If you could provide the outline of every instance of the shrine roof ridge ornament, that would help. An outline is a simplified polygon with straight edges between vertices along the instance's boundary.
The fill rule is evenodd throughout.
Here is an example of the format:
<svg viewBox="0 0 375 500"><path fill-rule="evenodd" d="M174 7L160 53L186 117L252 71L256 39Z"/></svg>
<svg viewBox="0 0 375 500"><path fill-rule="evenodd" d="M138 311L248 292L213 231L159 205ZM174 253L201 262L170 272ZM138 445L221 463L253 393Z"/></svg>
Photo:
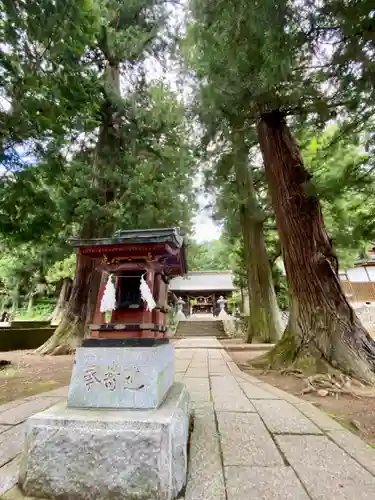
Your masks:
<svg viewBox="0 0 375 500"><path fill-rule="evenodd" d="M184 245L184 238L183 234L178 227L173 228L147 229L116 230L114 237L89 239L71 238L68 242L74 247L86 247L121 244L145 244L166 243L171 244L176 248L182 248Z"/></svg>

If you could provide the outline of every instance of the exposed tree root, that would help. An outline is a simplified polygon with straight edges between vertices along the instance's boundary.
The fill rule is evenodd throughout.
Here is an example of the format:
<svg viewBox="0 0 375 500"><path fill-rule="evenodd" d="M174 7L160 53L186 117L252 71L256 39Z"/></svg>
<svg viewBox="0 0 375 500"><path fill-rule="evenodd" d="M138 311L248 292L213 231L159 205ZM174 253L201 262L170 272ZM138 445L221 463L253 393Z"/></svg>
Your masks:
<svg viewBox="0 0 375 500"><path fill-rule="evenodd" d="M280 372L283 375L292 375L298 378L304 378L304 374L303 374L302 370L293 368L287 368L280 370Z"/></svg>
<svg viewBox="0 0 375 500"><path fill-rule="evenodd" d="M317 374L304 379L306 386L302 391L301 394L316 393L320 396L326 396L330 395L338 397L339 394L345 394L360 399L360 395L356 393L355 388L352 388L352 381L350 377L338 372L335 374Z"/></svg>
<svg viewBox="0 0 375 500"><path fill-rule="evenodd" d="M46 355L65 355L74 353L76 348L80 345L84 335L84 327L81 321L70 321L69 318L65 317L56 329L54 333L43 345L36 349L35 353Z"/></svg>
<svg viewBox="0 0 375 500"><path fill-rule="evenodd" d="M327 334L320 342L311 337L303 342L301 340L302 336L295 332L289 325L282 338L272 349L260 357L252 360L248 363L258 369L279 371L283 374L293 374L299 378L308 377L318 374L326 374L327 390L333 389L329 376L337 376L340 381L340 387L335 386L342 391L347 389L342 383L341 376L346 376L353 380L358 380L369 385L375 385L375 366L373 341L361 325L354 321L352 326L354 332L345 336L334 336L332 341Z"/></svg>

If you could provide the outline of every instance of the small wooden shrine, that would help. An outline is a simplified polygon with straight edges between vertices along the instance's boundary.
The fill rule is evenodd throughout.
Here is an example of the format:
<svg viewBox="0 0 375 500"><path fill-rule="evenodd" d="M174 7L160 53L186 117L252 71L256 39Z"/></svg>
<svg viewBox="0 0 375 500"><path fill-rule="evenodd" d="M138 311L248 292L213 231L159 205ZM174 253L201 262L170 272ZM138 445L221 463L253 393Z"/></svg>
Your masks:
<svg viewBox="0 0 375 500"><path fill-rule="evenodd" d="M77 248L81 256L97 260L102 276L93 323L90 327L92 338L100 339L143 338L161 338L166 336L168 307L167 302L169 280L173 277L185 274L187 270L184 240L178 228L166 228L164 229L130 230L119 231L111 238L84 240L77 239L71 240L72 245ZM111 302L111 293L113 305L108 307L102 302Z"/></svg>

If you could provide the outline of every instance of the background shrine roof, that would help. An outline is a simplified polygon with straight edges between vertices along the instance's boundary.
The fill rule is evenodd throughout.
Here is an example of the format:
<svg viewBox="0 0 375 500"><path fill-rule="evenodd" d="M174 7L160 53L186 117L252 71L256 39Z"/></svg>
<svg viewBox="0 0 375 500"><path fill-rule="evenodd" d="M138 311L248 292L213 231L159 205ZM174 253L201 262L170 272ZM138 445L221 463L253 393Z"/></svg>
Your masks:
<svg viewBox="0 0 375 500"><path fill-rule="evenodd" d="M206 272L191 272L183 277L176 277L171 280L169 286L169 290L173 292L196 291L232 291L237 289L233 282L233 276L231 271L210 271Z"/></svg>
<svg viewBox="0 0 375 500"><path fill-rule="evenodd" d="M112 245L121 244L142 244L165 243L172 243L178 248L183 246L184 239L182 234L180 232L179 228L163 228L159 229L144 229L120 230L115 233L113 237L90 239L86 239L72 238L70 241L73 247L94 246Z"/></svg>

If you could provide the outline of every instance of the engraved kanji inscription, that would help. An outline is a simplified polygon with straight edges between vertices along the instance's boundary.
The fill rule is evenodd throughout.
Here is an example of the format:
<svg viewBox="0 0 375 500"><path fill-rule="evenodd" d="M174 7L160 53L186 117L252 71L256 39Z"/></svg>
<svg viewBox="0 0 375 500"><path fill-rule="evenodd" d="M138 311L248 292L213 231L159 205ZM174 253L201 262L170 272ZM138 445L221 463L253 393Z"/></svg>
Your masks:
<svg viewBox="0 0 375 500"><path fill-rule="evenodd" d="M104 385L108 390L113 391L116 389L117 385L117 380L120 375L120 370L118 366L114 363L112 363L108 368L105 374L104 375L104 380L103 378Z"/></svg>
<svg viewBox="0 0 375 500"><path fill-rule="evenodd" d="M134 368L133 370L129 370L129 369L124 371L124 389L129 389L138 390L144 387L144 384L141 383L140 378L140 372L138 368Z"/></svg>
<svg viewBox="0 0 375 500"><path fill-rule="evenodd" d="M84 381L87 388L89 390L91 389L94 383L101 383L101 381L98 376L97 373L97 367L94 365L89 365L84 371Z"/></svg>

